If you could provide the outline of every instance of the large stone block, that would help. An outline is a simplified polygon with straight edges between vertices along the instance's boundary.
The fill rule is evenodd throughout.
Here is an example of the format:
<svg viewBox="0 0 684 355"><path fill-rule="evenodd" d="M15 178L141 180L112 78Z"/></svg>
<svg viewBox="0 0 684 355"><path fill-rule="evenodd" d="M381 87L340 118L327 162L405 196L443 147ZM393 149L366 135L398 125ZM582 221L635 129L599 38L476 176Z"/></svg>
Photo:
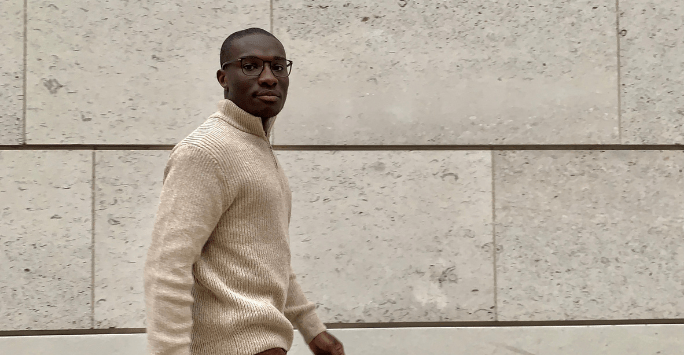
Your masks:
<svg viewBox="0 0 684 355"><path fill-rule="evenodd" d="M216 102L223 98L223 91L216 79L216 72L220 67L219 52L223 40L233 32L249 27L269 28L269 0L260 0L251 2L202 0L198 1L132 2L121 0L98 2L82 0L55 2L44 0L28 0L28 12L27 143L35 144L175 144L188 134L216 110Z"/></svg>
<svg viewBox="0 0 684 355"><path fill-rule="evenodd" d="M514 2L369 0L350 2L339 1L277 0L273 3L273 32L283 43L293 66L287 103L277 128L276 144L618 144L616 5L614 0L591 0L570 1L534 0L519 4Z"/></svg>
<svg viewBox="0 0 684 355"><path fill-rule="evenodd" d="M494 316L491 220L491 169L489 152L447 152L443 151L401 152L312 152L277 151L294 193L291 232L292 262L300 282L313 301L322 304L317 313L327 322L346 322L474 320L492 320ZM168 152L98 152L96 175L95 281L95 318L97 327L144 327L144 302L142 274Z"/></svg>
<svg viewBox="0 0 684 355"><path fill-rule="evenodd" d="M3 0L0 4L0 35L2 35L2 46L0 46L0 89L0 145L21 144L23 139L23 83L24 75L23 71L24 45L24 2L20 0Z"/></svg>
<svg viewBox="0 0 684 355"><path fill-rule="evenodd" d="M0 245L0 330L91 328L91 272L92 210L91 205L92 151L58 151L0 150Z"/></svg>
<svg viewBox="0 0 684 355"><path fill-rule="evenodd" d="M288 177L293 196L290 230L292 266L308 299L320 305L317 311L323 322L414 322L494 319L491 183L491 152L443 151L277 151Z"/></svg>
<svg viewBox="0 0 684 355"><path fill-rule="evenodd" d="M498 319L502 321L589 319L643 319L682 318L684 314L684 286L681 282L684 277L684 246L681 241L684 218L684 155L678 151L509 151L496 153L494 157L496 242L501 250L497 257Z"/></svg>
<svg viewBox="0 0 684 355"><path fill-rule="evenodd" d="M423 354L434 355L449 354L507 355L520 354L524 355L537 354L570 355L584 354L591 355L642 355L646 354L679 355L684 344L684 325L627 325L622 326L486 327L402 328L368 329L333 329L328 331L341 341L347 354L369 355L374 354L410 355ZM0 347L11 354L52 355L146 355L146 334L105 334L99 335L12 337L0 337ZM300 334L295 330L294 341L288 355L310 355L311 351L303 341Z"/></svg>
<svg viewBox="0 0 684 355"><path fill-rule="evenodd" d="M676 0L622 0L620 1L622 108L622 144L684 144L684 85L684 3Z"/></svg>
<svg viewBox="0 0 684 355"><path fill-rule="evenodd" d="M136 328L145 327L145 312L143 278L144 263L152 232L155 214L158 208L164 170L170 151L97 151L95 171L95 261L94 288L95 296L94 319L96 328Z"/></svg>
<svg viewBox="0 0 684 355"><path fill-rule="evenodd" d="M79 335L36 336L4 337L0 337L0 347L9 354L34 355L149 355L146 348L147 342L147 336L144 334L113 334Z"/></svg>

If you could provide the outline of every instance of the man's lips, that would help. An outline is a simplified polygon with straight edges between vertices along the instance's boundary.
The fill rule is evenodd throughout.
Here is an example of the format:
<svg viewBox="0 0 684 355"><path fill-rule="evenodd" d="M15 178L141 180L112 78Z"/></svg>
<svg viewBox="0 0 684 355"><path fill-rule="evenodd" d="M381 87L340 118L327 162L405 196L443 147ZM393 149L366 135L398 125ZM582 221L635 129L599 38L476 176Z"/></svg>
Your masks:
<svg viewBox="0 0 684 355"><path fill-rule="evenodd" d="M279 100L279 97L270 95L262 95L260 96L256 96L260 99L264 101L273 102L275 102Z"/></svg>
<svg viewBox="0 0 684 355"><path fill-rule="evenodd" d="M270 102L274 102L278 101L279 97L280 96L278 92L271 90L264 90L256 93L256 97L264 101Z"/></svg>

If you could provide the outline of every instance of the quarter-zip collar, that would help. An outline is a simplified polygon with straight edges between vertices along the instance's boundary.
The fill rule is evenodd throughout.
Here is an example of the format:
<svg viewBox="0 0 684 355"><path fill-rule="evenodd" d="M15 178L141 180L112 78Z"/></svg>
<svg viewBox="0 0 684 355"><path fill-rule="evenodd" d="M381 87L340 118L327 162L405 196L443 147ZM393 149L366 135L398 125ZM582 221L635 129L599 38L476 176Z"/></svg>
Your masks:
<svg viewBox="0 0 684 355"><path fill-rule="evenodd" d="M228 99L219 100L218 107L218 117L230 124L243 131L263 138L269 141L270 133L277 116L278 115L266 119L265 124L263 123L262 118L253 115L247 112Z"/></svg>

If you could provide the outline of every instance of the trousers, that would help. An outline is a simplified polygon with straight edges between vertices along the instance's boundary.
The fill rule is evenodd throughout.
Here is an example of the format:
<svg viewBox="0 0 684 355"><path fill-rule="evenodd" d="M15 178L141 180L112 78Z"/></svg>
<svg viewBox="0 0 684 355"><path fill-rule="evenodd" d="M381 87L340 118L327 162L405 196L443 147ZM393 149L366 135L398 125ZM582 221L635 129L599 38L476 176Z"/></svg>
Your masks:
<svg viewBox="0 0 684 355"><path fill-rule="evenodd" d="M273 348L266 350L254 355L286 355L287 353L287 351L285 349L281 348Z"/></svg>

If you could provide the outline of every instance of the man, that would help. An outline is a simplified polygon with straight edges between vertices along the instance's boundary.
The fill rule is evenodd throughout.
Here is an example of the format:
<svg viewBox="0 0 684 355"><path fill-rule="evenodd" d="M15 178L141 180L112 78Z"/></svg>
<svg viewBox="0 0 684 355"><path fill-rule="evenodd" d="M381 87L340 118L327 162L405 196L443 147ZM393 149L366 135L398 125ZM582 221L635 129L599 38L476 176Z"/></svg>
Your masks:
<svg viewBox="0 0 684 355"><path fill-rule="evenodd" d="M306 299L291 268L288 230L291 210L291 194L286 177L271 148L269 138L276 116L282 109L286 99L292 62L287 60L283 45L269 32L256 27L230 34L221 47L221 67L216 76L224 91L224 99L219 102L219 110L173 148L164 172L164 181L144 272L148 346L152 355L285 355L292 345L294 323L314 354L344 355L343 345L328 332L315 313L315 305Z"/></svg>

